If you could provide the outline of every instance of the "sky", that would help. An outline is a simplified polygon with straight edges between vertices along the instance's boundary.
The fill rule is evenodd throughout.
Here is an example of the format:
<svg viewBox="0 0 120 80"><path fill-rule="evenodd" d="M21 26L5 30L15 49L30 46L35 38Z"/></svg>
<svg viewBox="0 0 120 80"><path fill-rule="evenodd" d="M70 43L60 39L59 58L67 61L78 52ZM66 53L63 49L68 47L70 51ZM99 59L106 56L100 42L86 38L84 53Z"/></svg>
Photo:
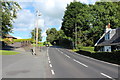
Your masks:
<svg viewBox="0 0 120 80"><path fill-rule="evenodd" d="M46 39L46 30L50 28L56 28L58 31L61 27L62 19L64 15L64 11L66 10L67 3L68 4L74 0L12 0L18 2L22 9L23 10L20 10L17 14L17 19L15 19L13 24L14 28L13 29L13 33L9 33L13 36L18 38L19 39L26 39L31 38L31 33L30 35L31 30L35 28L36 26L37 18L36 20L36 15L35 11L38 10L41 15L41 16L38 17L38 27L42 29L42 41L43 43ZM89 4L93 4L98 0L76 0L79 1L83 3Z"/></svg>

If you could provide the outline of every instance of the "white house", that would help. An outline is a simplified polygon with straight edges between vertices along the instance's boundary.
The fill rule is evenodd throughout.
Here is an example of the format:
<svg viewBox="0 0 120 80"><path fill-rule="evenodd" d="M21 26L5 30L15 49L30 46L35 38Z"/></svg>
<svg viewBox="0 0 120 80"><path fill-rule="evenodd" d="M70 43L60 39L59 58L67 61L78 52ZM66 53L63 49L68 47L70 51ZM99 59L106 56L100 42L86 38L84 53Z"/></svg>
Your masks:
<svg viewBox="0 0 120 80"><path fill-rule="evenodd" d="M120 50L120 28L112 29L110 27L110 22L106 27L106 28L105 32L102 36L97 42L95 45L95 47L96 51L100 51L109 52L116 50Z"/></svg>

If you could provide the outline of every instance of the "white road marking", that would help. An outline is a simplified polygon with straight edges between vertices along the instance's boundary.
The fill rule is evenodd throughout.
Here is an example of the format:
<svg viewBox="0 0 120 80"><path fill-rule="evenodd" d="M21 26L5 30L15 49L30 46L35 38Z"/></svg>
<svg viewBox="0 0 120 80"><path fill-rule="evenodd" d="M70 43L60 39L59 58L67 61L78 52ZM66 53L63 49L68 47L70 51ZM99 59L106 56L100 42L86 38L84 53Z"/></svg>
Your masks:
<svg viewBox="0 0 120 80"><path fill-rule="evenodd" d="M51 63L50 65L49 63L50 67L52 67Z"/></svg>
<svg viewBox="0 0 120 80"><path fill-rule="evenodd" d="M63 54L62 50L61 53Z"/></svg>
<svg viewBox="0 0 120 80"><path fill-rule="evenodd" d="M50 61L50 58L48 56L48 61Z"/></svg>
<svg viewBox="0 0 120 80"><path fill-rule="evenodd" d="M65 54L66 57L70 58L71 57Z"/></svg>
<svg viewBox="0 0 120 80"><path fill-rule="evenodd" d="M52 61L48 61L50 65L51 62Z"/></svg>
<svg viewBox="0 0 120 80"><path fill-rule="evenodd" d="M51 70L53 76L54 74L55 76L55 74L54 70Z"/></svg>
<svg viewBox="0 0 120 80"><path fill-rule="evenodd" d="M88 67L88 66L74 59L73 58L74 61L84 66L84 67Z"/></svg>
<svg viewBox="0 0 120 80"><path fill-rule="evenodd" d="M63 52L58 49L57 49L59 52L63 54Z"/></svg>
<svg viewBox="0 0 120 80"><path fill-rule="evenodd" d="M48 47L47 50L47 54L49 65L52 69L52 65L50 59L48 52ZM56 75L55 74L54 70L51 69L51 70L52 75Z"/></svg>
<svg viewBox="0 0 120 80"><path fill-rule="evenodd" d="M102 75L113 80L116 80L111 77L103 73L100 74Z"/></svg>
<svg viewBox="0 0 120 80"><path fill-rule="evenodd" d="M47 48L47 57L49 57L48 50L50 48Z"/></svg>

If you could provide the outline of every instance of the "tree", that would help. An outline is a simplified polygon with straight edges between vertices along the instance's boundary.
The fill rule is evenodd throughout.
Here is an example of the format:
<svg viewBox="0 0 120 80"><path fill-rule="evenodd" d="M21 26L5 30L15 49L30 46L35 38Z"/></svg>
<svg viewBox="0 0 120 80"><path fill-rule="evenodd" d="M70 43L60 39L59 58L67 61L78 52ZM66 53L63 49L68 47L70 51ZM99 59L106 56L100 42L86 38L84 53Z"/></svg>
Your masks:
<svg viewBox="0 0 120 80"><path fill-rule="evenodd" d="M71 38L74 42L75 40L75 35L79 36L78 37L78 43L79 43L83 46L94 46L94 45L96 42L104 32L105 28L105 26L109 23L111 24L111 28L116 28L120 26L120 1L118 2L97 2L93 5L88 5L77 2L75 2L69 3L71 4L67 6L64 17L63 18L62 28L61 28L64 32L66 36ZM75 30L75 29L77 29L77 34ZM90 25L91 24L93 25Z"/></svg>
<svg viewBox="0 0 120 80"><path fill-rule="evenodd" d="M0 15L1 19L0 21L2 22L0 22L2 25L1 24L1 29L0 33L2 33L2 37L3 37L7 34L9 33L7 32L12 32L13 26L14 25L12 25L14 21L13 20L17 18L17 12L21 9L20 5L16 2L10 1L2 1L4 2L0 1L0 10L1 14L0 12L1 17Z"/></svg>
<svg viewBox="0 0 120 80"><path fill-rule="evenodd" d="M57 31L56 28L50 28L52 29L48 29L46 32L47 36L46 40L51 43L55 42L53 41L56 40L56 35Z"/></svg>
<svg viewBox="0 0 120 80"><path fill-rule="evenodd" d="M79 2L71 2L70 5L69 4L66 8L65 14L63 18L63 21L61 29L64 31L65 35L69 37L74 38L75 31L75 27L77 27L78 31L79 29L83 29L83 30L87 28L86 24L87 26L86 22L87 24L88 18L87 20L88 16L87 18L88 13L86 13L87 11L87 5L85 4L83 4Z"/></svg>
<svg viewBox="0 0 120 80"><path fill-rule="evenodd" d="M39 27L38 30L38 41L42 41L42 38L41 33L42 31ZM35 39L36 39L36 28L32 30L31 33L32 37L30 38Z"/></svg>
<svg viewBox="0 0 120 80"><path fill-rule="evenodd" d="M109 22L111 24L111 28L114 28L112 29L119 27L120 25L120 21L119 23L120 19L120 15L119 17L120 13L119 6L120 8L119 4L120 2L96 2L95 5L90 5L90 9L91 7L90 12L92 14L93 18L91 22L93 26L93 28L89 29L90 33L89 34L88 33L89 37L88 39L92 37L95 45L96 41L100 38L101 35L102 37L102 33L103 34L106 27L104 26L108 25Z"/></svg>

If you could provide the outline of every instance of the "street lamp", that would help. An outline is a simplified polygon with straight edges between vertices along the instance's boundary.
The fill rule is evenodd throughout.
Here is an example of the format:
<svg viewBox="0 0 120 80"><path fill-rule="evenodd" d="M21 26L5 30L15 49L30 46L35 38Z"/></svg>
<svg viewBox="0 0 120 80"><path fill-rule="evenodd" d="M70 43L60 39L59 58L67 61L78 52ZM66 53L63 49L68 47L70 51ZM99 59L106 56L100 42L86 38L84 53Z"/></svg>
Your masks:
<svg viewBox="0 0 120 80"><path fill-rule="evenodd" d="M37 17L36 24L36 47L38 43L38 17L41 16L41 15L37 9L36 14L36 19Z"/></svg>
<svg viewBox="0 0 120 80"><path fill-rule="evenodd" d="M35 39L36 37L35 42L36 40L36 46L37 48L38 40L38 17L41 16L41 15L37 9L36 14L36 25L35 25L36 27L36 31L34 32L34 36L36 36ZM35 46L34 45L33 52L33 56L34 54L37 55Z"/></svg>

